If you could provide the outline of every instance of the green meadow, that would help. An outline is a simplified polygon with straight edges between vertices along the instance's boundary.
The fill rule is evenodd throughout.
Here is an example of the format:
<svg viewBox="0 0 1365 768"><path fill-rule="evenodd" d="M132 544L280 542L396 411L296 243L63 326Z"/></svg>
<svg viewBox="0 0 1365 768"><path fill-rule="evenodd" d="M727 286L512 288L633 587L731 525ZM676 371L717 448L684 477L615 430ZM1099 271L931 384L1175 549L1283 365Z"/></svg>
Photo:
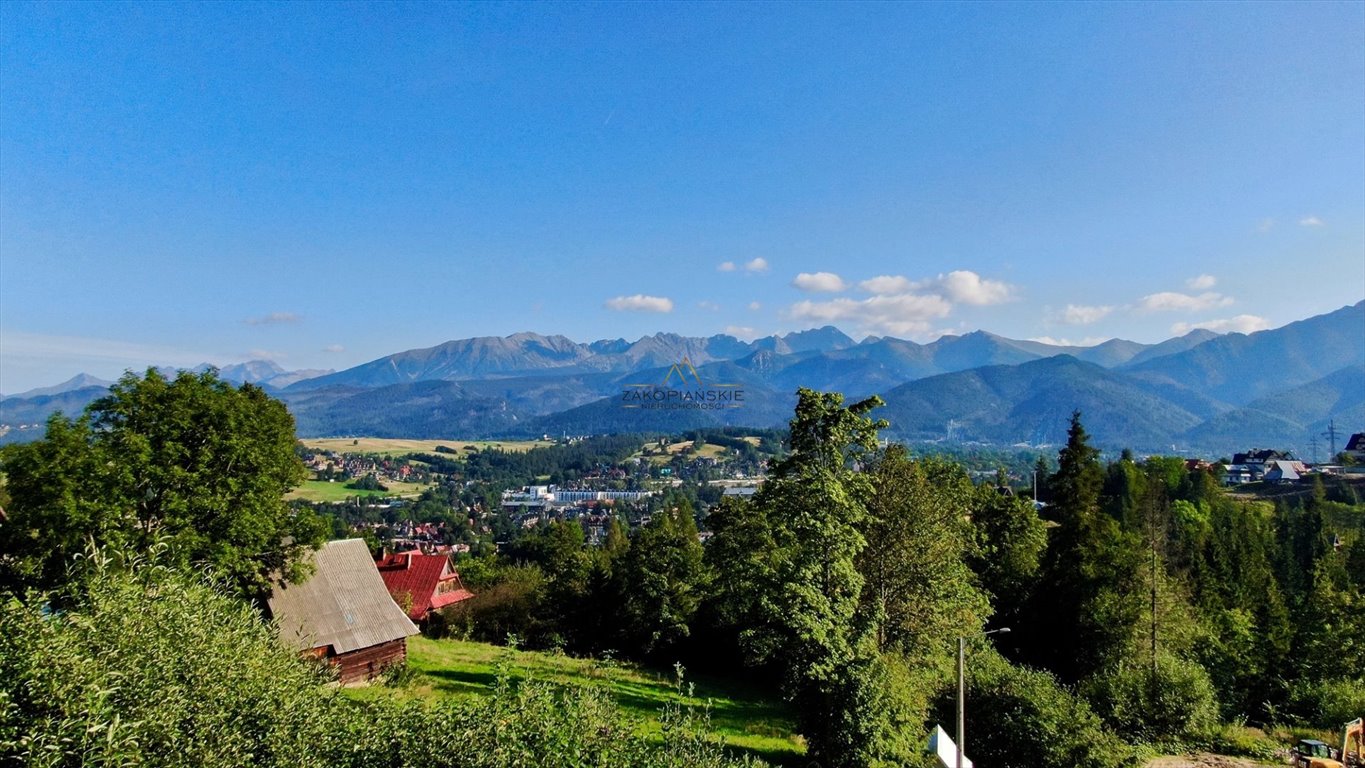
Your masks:
<svg viewBox="0 0 1365 768"><path fill-rule="evenodd" d="M402 683L348 689L348 694L361 699L389 696L427 700L455 699L487 695L503 663L514 679L532 679L567 685L592 685L607 689L623 711L637 718L646 733L659 731L658 713L668 702L709 708L712 732L735 750L750 753L776 764L794 764L805 749L793 731L793 720L787 708L750 687L733 682L687 676L680 692L674 674L624 663L574 658L554 653L514 650L490 644L416 636L408 640L408 675Z"/></svg>

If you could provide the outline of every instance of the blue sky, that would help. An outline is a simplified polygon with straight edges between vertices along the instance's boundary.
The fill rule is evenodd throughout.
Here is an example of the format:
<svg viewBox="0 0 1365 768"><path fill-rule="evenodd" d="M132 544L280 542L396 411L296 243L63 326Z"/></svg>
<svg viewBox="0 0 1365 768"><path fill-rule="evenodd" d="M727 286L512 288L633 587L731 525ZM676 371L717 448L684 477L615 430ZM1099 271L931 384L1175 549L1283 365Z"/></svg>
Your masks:
<svg viewBox="0 0 1365 768"><path fill-rule="evenodd" d="M588 340L656 333L761 335L832 323L854 336L893 335L921 341L980 328L1007 336L1091 343L1116 336L1151 343L1199 325L1230 331L1272 327L1365 299L1365 3L668 4L32 4L0 2L0 391L13 392L87 372L107 377L148 364L228 363L266 355L288 368L337 368L450 339L530 330Z"/></svg>

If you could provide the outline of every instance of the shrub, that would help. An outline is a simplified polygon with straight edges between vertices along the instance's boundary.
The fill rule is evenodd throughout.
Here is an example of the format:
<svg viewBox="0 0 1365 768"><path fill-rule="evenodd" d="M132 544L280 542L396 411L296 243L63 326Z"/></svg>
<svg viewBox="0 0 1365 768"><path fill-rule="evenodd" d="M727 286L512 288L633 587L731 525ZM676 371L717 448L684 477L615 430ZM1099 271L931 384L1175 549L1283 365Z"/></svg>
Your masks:
<svg viewBox="0 0 1365 768"><path fill-rule="evenodd" d="M1365 680L1355 680L1343 678L1304 683L1295 686L1291 694L1290 711L1309 725L1320 728L1337 729L1344 723L1361 715L1365 710Z"/></svg>
<svg viewBox="0 0 1365 768"><path fill-rule="evenodd" d="M1109 726L1133 740L1152 742L1206 743L1219 725L1219 711L1212 682L1203 667L1193 662L1158 653L1155 681L1150 665L1127 659L1109 667L1090 678L1083 687L1087 699Z"/></svg>
<svg viewBox="0 0 1365 768"><path fill-rule="evenodd" d="M970 662L966 710L968 734L979 734L969 740L965 751L979 765L988 765L994 768L1036 768L1040 766L1066 766L1070 768L1126 768L1135 764L1134 752L1105 726L1084 700L1073 695L1049 673L1012 665L992 649L974 654ZM939 722L953 723L956 690L950 688L939 699L936 709Z"/></svg>
<svg viewBox="0 0 1365 768"><path fill-rule="evenodd" d="M278 641L272 628L247 604L226 596L206 582L162 569L140 566L124 572L97 567L86 595L64 612L53 613L41 594L0 602L0 764L31 766L178 766L328 768L577 768L584 765L599 768L723 768L756 763L733 760L709 737L706 714L672 706L662 714L664 745L656 747L640 735L641 724L622 714L606 691L592 687L563 687L537 682L513 683L505 666L490 696L460 704L433 706L384 700L357 703L324 684L331 675Z"/></svg>

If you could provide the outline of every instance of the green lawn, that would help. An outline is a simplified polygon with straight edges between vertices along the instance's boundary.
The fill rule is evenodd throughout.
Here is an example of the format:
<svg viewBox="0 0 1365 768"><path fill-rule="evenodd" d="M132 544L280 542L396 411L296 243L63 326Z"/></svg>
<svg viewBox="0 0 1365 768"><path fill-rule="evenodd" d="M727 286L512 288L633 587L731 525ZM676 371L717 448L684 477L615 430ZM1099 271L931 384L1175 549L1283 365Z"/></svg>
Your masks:
<svg viewBox="0 0 1365 768"><path fill-rule="evenodd" d="M371 497L418 496L429 486L412 483L386 483L387 491L350 489L346 487L347 481L330 482L319 480L308 480L285 497L289 499L301 499L312 502L339 502L351 497Z"/></svg>
<svg viewBox="0 0 1365 768"><path fill-rule="evenodd" d="M511 650L488 644L450 640L433 640L418 636L408 640L410 680L399 687L372 686L347 690L350 695L363 699L386 696L434 700L485 695L494 680L499 659L509 653L514 677L566 684L595 684L607 689L624 711L641 718L647 731L657 731L659 710L667 703L680 700L672 674L624 664L578 659L557 654ZM777 764L794 764L804 750L793 733L792 717L785 707L748 687L731 682L687 676L695 688L685 702L698 707L709 704L713 731L729 745Z"/></svg>

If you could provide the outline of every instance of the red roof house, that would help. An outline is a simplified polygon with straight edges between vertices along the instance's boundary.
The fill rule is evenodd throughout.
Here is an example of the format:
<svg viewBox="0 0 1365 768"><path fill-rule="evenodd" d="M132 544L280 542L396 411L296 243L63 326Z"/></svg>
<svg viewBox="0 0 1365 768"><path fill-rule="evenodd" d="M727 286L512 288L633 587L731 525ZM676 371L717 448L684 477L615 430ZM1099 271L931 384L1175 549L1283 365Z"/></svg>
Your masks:
<svg viewBox="0 0 1365 768"><path fill-rule="evenodd" d="M417 549L388 555L380 559L376 564L385 585L395 601L401 606L407 607L408 616L415 621L424 620L432 611L473 597L473 593L464 588L448 554L426 554Z"/></svg>

